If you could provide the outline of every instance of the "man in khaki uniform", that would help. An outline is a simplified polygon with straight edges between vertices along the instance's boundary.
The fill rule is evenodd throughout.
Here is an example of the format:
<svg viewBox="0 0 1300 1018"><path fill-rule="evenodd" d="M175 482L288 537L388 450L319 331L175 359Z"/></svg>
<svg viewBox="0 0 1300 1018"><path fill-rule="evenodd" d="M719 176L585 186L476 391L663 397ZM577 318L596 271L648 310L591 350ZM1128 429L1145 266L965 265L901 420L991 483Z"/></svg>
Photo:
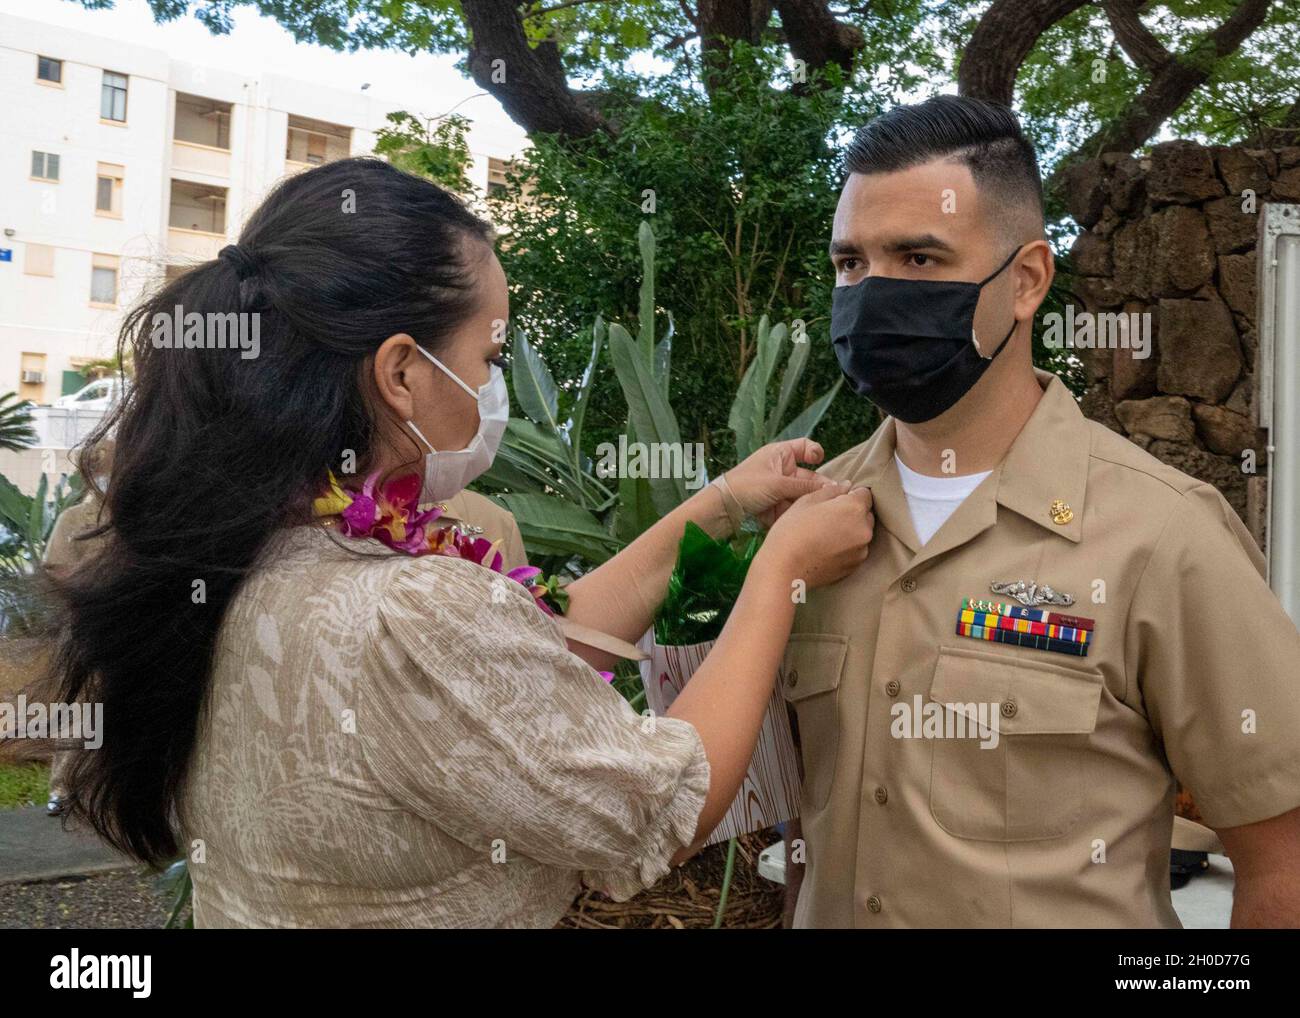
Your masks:
<svg viewBox="0 0 1300 1018"><path fill-rule="evenodd" d="M801 819L807 863L794 917L797 927L1179 926L1170 900L1169 863L1175 776L1187 787L1232 858L1237 878L1233 925L1298 925L1300 915L1300 637L1263 580L1264 558L1217 490L1175 470L1083 415L1062 382L1030 364L1031 322L1052 278L1032 153L1008 110L947 97L887 114L855 139L831 243L837 278L831 337L849 382L892 414L870 439L824 467L825 475L872 488L877 525L867 563L836 585L809 592L782 668L782 689L797 715L805 771Z"/></svg>

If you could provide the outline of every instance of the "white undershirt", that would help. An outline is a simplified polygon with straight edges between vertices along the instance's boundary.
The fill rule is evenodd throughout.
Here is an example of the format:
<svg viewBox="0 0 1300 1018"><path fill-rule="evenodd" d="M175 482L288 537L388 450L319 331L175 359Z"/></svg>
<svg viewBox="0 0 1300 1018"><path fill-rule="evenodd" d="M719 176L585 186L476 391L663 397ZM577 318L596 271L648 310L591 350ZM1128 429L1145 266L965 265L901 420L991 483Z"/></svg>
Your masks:
<svg viewBox="0 0 1300 1018"><path fill-rule="evenodd" d="M930 476L917 473L906 466L895 453L894 457L917 536L923 547L958 507L992 471L958 476Z"/></svg>

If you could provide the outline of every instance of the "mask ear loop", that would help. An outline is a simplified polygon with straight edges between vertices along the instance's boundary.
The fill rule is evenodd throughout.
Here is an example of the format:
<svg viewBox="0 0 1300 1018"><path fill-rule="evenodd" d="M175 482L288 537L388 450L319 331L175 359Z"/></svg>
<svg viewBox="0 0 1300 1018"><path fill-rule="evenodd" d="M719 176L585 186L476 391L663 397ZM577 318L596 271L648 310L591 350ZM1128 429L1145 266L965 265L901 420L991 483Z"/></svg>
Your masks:
<svg viewBox="0 0 1300 1018"><path fill-rule="evenodd" d="M477 399L478 395L476 391L470 387L454 373L449 369L436 357L421 347L417 343L417 349L437 367L465 391L473 398Z"/></svg>
<svg viewBox="0 0 1300 1018"><path fill-rule="evenodd" d="M1018 254L1024 245L1018 245L1001 265L993 272L977 284L981 288L1006 269Z"/></svg>
<svg viewBox="0 0 1300 1018"><path fill-rule="evenodd" d="M1013 320L1012 326L1005 337L992 354L986 356L981 352L975 332L972 327L972 343L981 359L990 361L998 355L1014 333L1018 320ZM985 285L1004 271L1011 263L1025 245L1018 245L997 269L977 284L980 289Z"/></svg>
<svg viewBox="0 0 1300 1018"><path fill-rule="evenodd" d="M415 348L472 397L477 400L479 395L456 375L452 372L437 358L422 347L417 343ZM436 453L437 451L418 428L412 420L406 420L407 424L431 453Z"/></svg>
<svg viewBox="0 0 1300 1018"><path fill-rule="evenodd" d="M436 453L437 451L431 444L415 424L412 420L407 420L406 423L431 453Z"/></svg>

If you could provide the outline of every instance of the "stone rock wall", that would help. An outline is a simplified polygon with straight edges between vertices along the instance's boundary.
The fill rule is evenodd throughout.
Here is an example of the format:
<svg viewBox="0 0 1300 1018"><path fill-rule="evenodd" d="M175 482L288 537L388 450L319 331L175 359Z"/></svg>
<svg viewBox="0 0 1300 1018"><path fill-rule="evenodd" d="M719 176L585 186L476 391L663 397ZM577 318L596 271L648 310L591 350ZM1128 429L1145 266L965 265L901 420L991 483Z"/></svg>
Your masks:
<svg viewBox="0 0 1300 1018"><path fill-rule="evenodd" d="M1254 376L1258 346L1256 330L1256 247L1259 213L1265 201L1300 202L1300 147L1258 150L1175 141L1156 145L1147 158L1110 154L1074 167L1066 177L1067 208L1084 230L1070 251L1073 275L1066 280L1080 310L1095 313L1150 314L1151 356L1136 358L1132 348L1075 349L1088 375L1083 411L1182 471L1216 485L1262 544L1266 461L1263 432L1259 431Z"/></svg>

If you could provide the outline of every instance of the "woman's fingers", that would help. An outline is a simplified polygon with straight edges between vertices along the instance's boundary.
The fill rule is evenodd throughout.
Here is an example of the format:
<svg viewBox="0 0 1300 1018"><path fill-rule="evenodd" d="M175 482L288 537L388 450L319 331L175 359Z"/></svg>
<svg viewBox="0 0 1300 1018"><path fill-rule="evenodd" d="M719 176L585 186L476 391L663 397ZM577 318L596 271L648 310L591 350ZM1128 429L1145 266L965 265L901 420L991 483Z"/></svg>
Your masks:
<svg viewBox="0 0 1300 1018"><path fill-rule="evenodd" d="M872 512L874 507L874 497L870 487L860 486L851 489L850 494L857 498L861 498L868 512Z"/></svg>
<svg viewBox="0 0 1300 1018"><path fill-rule="evenodd" d="M791 453L795 461L801 463L820 464L824 457L824 451L820 444L808 438L798 438L784 441L776 444Z"/></svg>
<svg viewBox="0 0 1300 1018"><path fill-rule="evenodd" d="M806 476L779 477L772 480L769 491L773 501L777 503L796 500L812 492L817 492L829 487L834 488L835 484L811 472L806 472Z"/></svg>

